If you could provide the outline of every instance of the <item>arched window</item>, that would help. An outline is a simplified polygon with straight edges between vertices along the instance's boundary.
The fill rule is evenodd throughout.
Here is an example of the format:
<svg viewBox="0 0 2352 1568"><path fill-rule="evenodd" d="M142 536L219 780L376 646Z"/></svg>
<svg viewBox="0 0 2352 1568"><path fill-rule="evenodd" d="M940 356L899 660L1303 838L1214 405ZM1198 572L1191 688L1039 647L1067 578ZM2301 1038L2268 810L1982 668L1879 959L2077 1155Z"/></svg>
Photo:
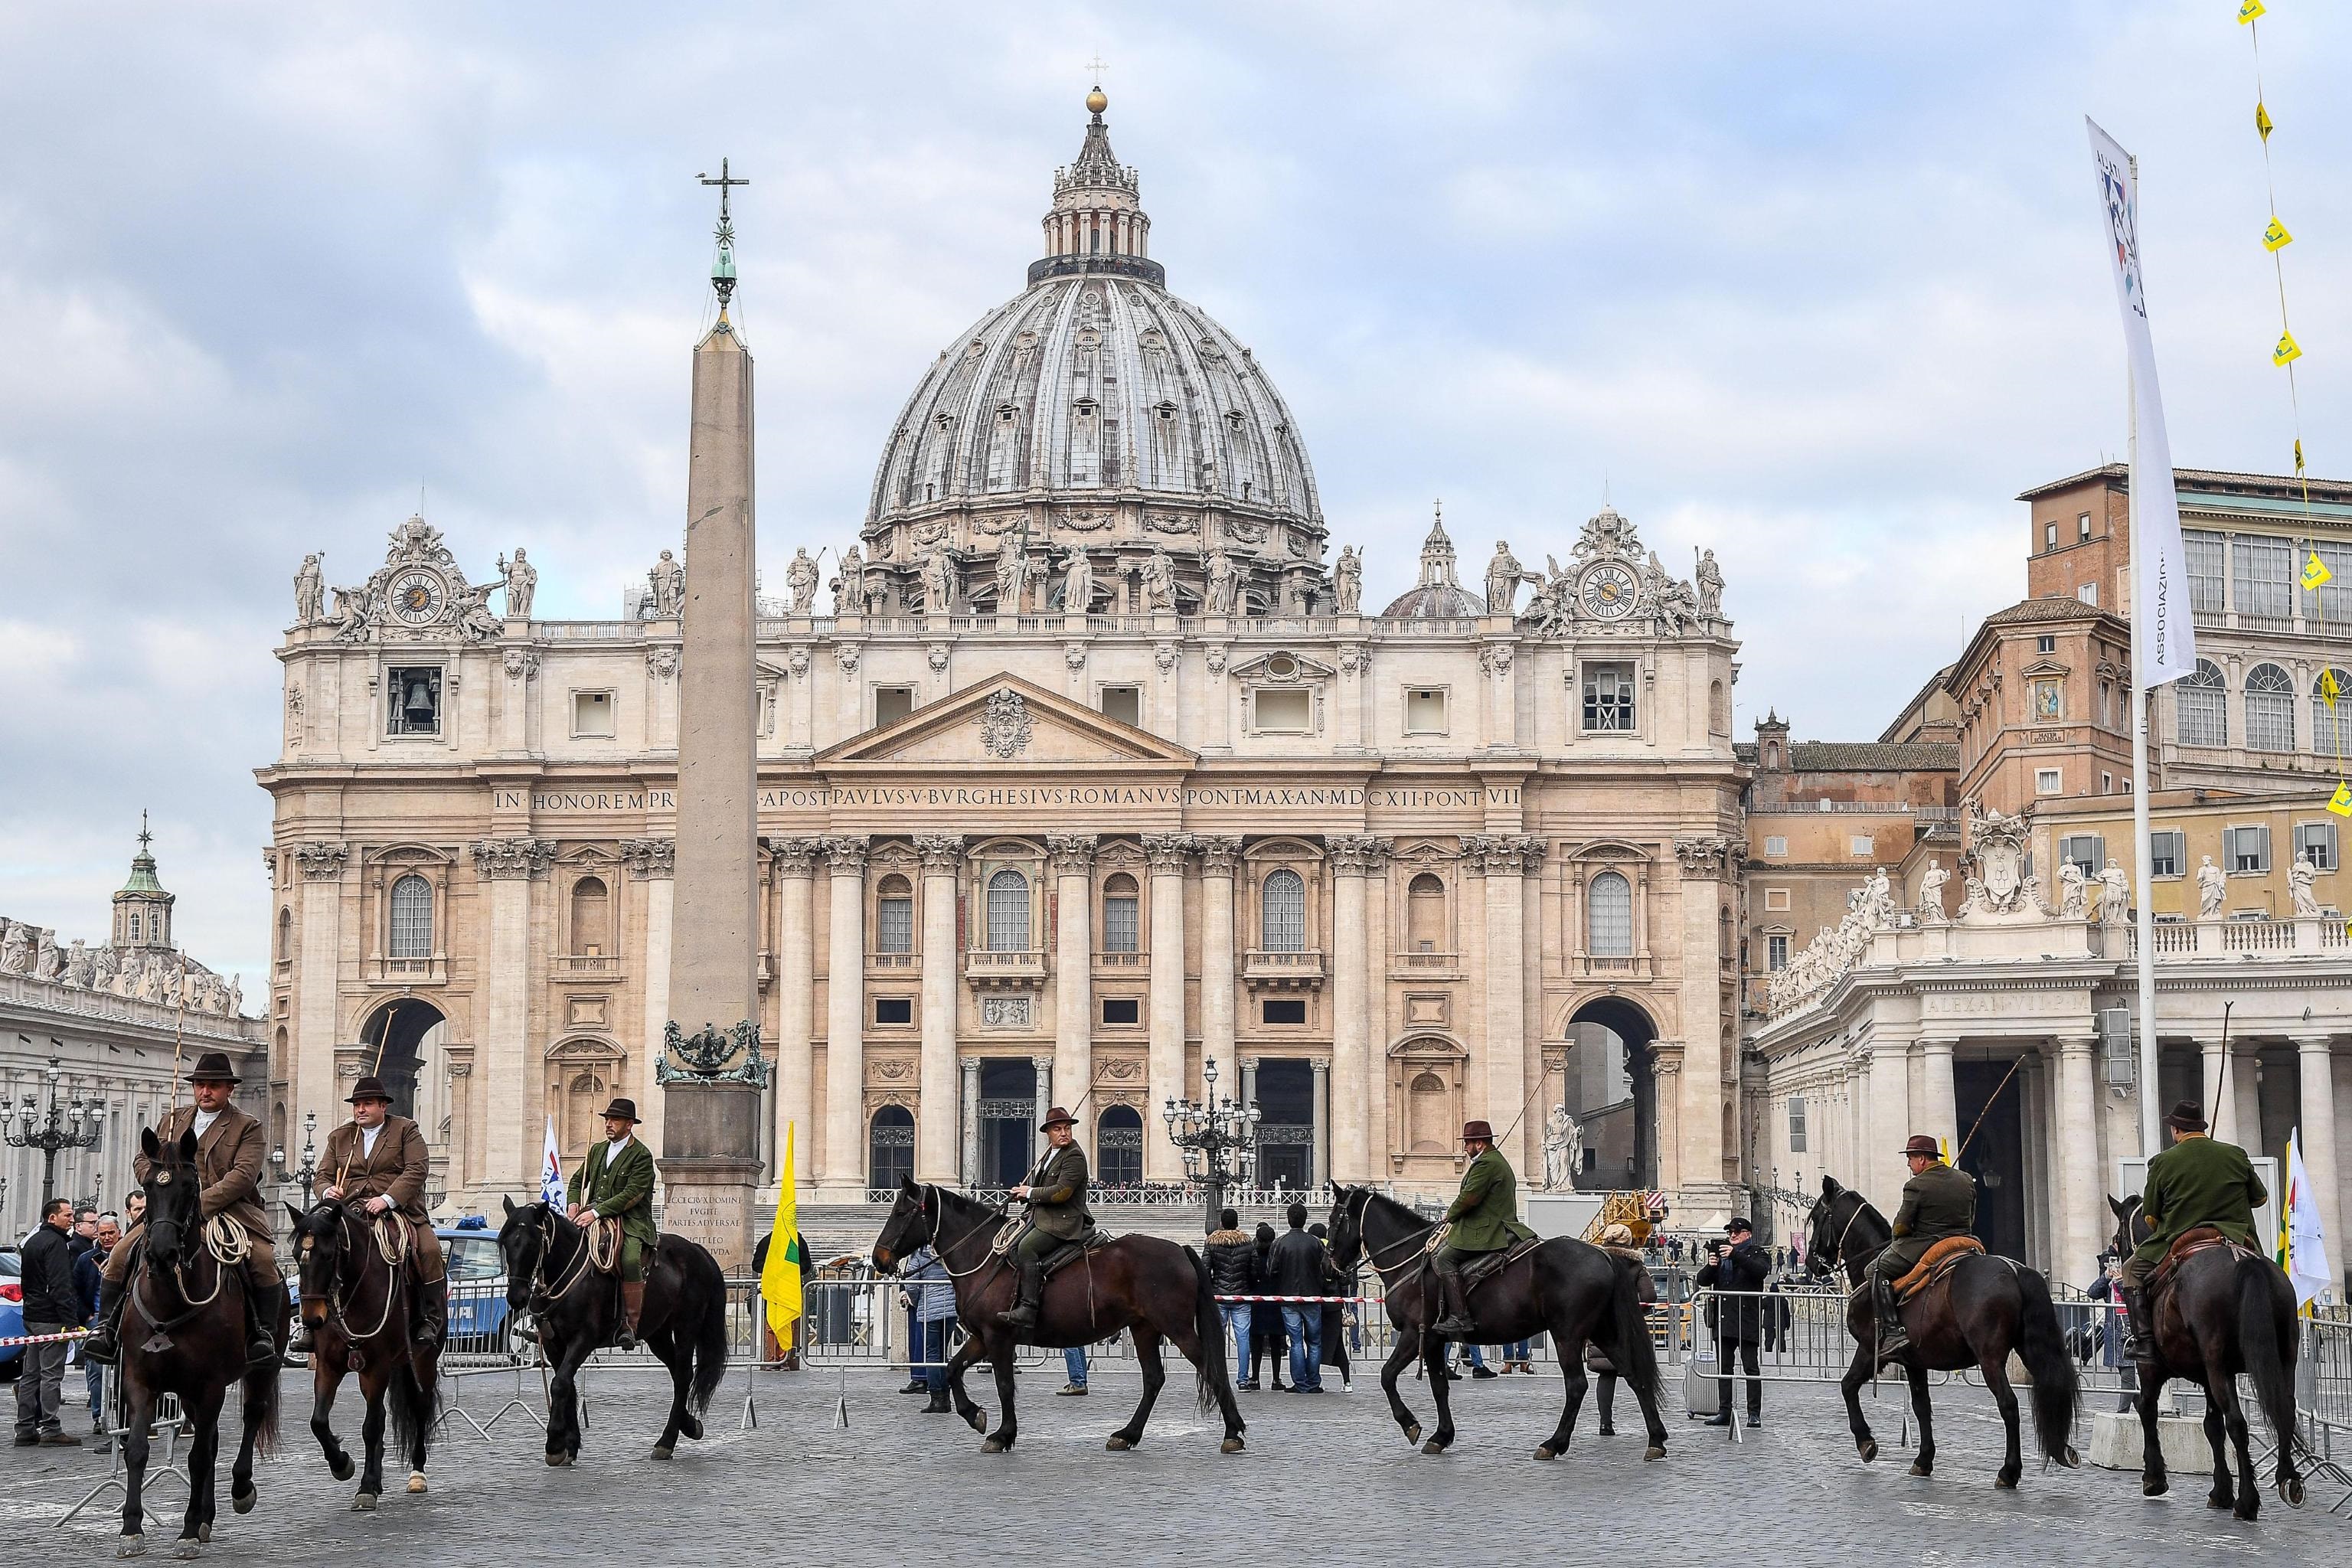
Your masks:
<svg viewBox="0 0 2352 1568"><path fill-rule="evenodd" d="M912 1113L904 1107L892 1105L878 1109L872 1117L869 1145L869 1187L876 1189L895 1188L912 1174L915 1140L915 1124Z"/></svg>
<svg viewBox="0 0 2352 1568"><path fill-rule="evenodd" d="M293 933L293 919L290 909L282 909L277 921L277 950L276 956L278 962L289 962L292 955Z"/></svg>
<svg viewBox="0 0 2352 1568"><path fill-rule="evenodd" d="M2227 744L2226 684L2219 668L2209 660L2199 659L2193 673L2175 683L2178 742L2186 745L2219 746Z"/></svg>
<svg viewBox="0 0 2352 1568"><path fill-rule="evenodd" d="M2313 739L2312 750L2321 756L2341 756L2352 751L2352 675L2338 668L2325 671L2314 683L2311 706Z"/></svg>
<svg viewBox="0 0 2352 1568"><path fill-rule="evenodd" d="M606 885L600 878L584 876L573 884L571 899L572 953L583 955L600 955L612 952L610 931L610 900Z"/></svg>
<svg viewBox="0 0 2352 1568"><path fill-rule="evenodd" d="M432 952L433 894L430 883L422 876L408 873L394 881L389 892L389 956L393 958L429 958Z"/></svg>
<svg viewBox="0 0 2352 1568"><path fill-rule="evenodd" d="M1261 889L1262 947L1274 952L1300 952L1306 948L1305 887L1297 872L1277 868L1266 877Z"/></svg>
<svg viewBox="0 0 2352 1568"><path fill-rule="evenodd" d="M882 953L910 953L913 950L913 903L911 884L907 878L894 874L884 878L877 886L876 951Z"/></svg>
<svg viewBox="0 0 2352 1568"><path fill-rule="evenodd" d="M1632 888L1627 879L1617 871L1603 871L1591 879L1588 893L1587 952L1593 956L1630 956L1633 953Z"/></svg>
<svg viewBox="0 0 2352 1568"><path fill-rule="evenodd" d="M986 945L991 952L1022 952L1031 949L1029 883L1020 871L1007 868L995 872L989 880L987 891Z"/></svg>
<svg viewBox="0 0 2352 1568"><path fill-rule="evenodd" d="M2294 751L2294 696L2292 681L2284 670L2273 663L2255 666L2247 675L2244 692L2246 745L2254 752L2288 752Z"/></svg>
<svg viewBox="0 0 2352 1568"><path fill-rule="evenodd" d="M1104 883L1104 914L1101 950L1108 952L1134 952L1139 951L1139 888L1135 878L1125 873L1116 873Z"/></svg>
<svg viewBox="0 0 2352 1568"><path fill-rule="evenodd" d="M1139 1113L1132 1107L1114 1105L1106 1109L1099 1119L1097 1140L1097 1166L1101 1184L1113 1187L1139 1185L1142 1179L1143 1127Z"/></svg>
<svg viewBox="0 0 2352 1568"><path fill-rule="evenodd" d="M1444 884L1437 875L1424 872L1412 878L1408 889L1408 931L1409 951L1423 952L1444 951L1445 939Z"/></svg>

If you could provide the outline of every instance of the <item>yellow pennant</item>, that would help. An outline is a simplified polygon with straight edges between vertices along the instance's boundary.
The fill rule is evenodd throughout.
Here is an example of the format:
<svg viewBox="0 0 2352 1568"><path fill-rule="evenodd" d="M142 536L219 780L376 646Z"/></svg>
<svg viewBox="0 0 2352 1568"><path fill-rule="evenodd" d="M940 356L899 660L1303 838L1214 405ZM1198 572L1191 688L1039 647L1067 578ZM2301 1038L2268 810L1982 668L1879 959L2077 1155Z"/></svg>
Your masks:
<svg viewBox="0 0 2352 1568"><path fill-rule="evenodd" d="M2332 813L2340 816L2352 817L2352 783L2340 783L2326 808Z"/></svg>
<svg viewBox="0 0 2352 1568"><path fill-rule="evenodd" d="M2294 442L2294 459L2295 472L2299 475L2304 472L2305 465L2304 456L2299 437Z"/></svg>
<svg viewBox="0 0 2352 1568"><path fill-rule="evenodd" d="M2302 352L2290 331L2284 333L2272 353L2274 365L2283 367L2302 356Z"/></svg>
<svg viewBox="0 0 2352 1568"><path fill-rule="evenodd" d="M2323 672L2318 684L2318 690L2329 709L2333 710L2342 689L2332 669Z"/></svg>
<svg viewBox="0 0 2352 1568"><path fill-rule="evenodd" d="M2301 584L2307 591L2315 591L2332 580L2333 574L2314 552L2309 557L2301 576ZM2332 704L2333 691L2329 689L2329 678L2323 676L2322 692L2329 697Z"/></svg>
<svg viewBox="0 0 2352 1568"><path fill-rule="evenodd" d="M2263 232L2263 240L2266 249L2274 253L2292 242L2293 237L2274 215Z"/></svg>
<svg viewBox="0 0 2352 1568"><path fill-rule="evenodd" d="M2266 7L2262 0L2243 0L2237 12L2237 19L2241 25L2250 24L2261 16L2266 14Z"/></svg>
<svg viewBox="0 0 2352 1568"><path fill-rule="evenodd" d="M2267 114L2265 108L2258 100L2256 120L2258 133L2265 143L2274 128L2274 123Z"/></svg>

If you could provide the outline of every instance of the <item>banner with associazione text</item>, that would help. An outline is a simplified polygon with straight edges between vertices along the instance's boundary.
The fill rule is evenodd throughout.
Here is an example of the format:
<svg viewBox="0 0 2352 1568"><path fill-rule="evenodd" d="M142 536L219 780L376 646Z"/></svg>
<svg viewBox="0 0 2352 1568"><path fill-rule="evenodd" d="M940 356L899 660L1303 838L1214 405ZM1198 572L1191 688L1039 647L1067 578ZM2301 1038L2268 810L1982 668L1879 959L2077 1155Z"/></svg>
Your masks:
<svg viewBox="0 0 2352 1568"><path fill-rule="evenodd" d="M2130 157L2102 128L2086 118L2130 367L2134 403L2135 441L2130 472L2134 632L2140 643L2142 679L2150 688L2190 675L2196 668L2194 629L2174 478L2149 327L2137 226L2137 187Z"/></svg>

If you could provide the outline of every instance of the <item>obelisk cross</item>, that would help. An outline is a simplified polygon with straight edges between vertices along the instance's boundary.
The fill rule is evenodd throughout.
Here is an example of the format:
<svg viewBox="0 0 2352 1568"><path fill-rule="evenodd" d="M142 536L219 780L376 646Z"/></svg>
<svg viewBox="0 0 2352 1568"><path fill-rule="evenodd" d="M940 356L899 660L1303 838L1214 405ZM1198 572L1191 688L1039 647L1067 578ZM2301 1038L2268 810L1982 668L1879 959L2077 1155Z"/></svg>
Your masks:
<svg viewBox="0 0 2352 1568"><path fill-rule="evenodd" d="M731 187L749 185L750 180L731 177L727 158L722 158L722 174L715 179L703 173L697 177L705 186L716 186L721 190L721 208L716 230L717 254L713 263L712 282L719 300L722 324L738 279L732 253L733 235L729 200Z"/></svg>
<svg viewBox="0 0 2352 1568"><path fill-rule="evenodd" d="M721 204L720 223L722 227L730 226L729 201L730 187L746 186L751 183L747 178L733 178L730 176L728 158L722 157L722 170L720 177L713 178L704 174L698 174L698 182L707 186L715 186L721 189Z"/></svg>

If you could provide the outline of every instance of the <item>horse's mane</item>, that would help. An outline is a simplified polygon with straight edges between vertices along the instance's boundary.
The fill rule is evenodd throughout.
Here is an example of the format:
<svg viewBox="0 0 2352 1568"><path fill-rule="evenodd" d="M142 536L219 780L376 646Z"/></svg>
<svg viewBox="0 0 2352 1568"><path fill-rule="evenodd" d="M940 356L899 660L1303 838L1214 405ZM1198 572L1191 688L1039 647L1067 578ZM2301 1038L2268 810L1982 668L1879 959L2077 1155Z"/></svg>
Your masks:
<svg viewBox="0 0 2352 1568"><path fill-rule="evenodd" d="M1434 1223L1403 1203L1370 1187L1358 1189L1366 1194L1365 1213L1368 1216L1377 1205L1383 1215L1408 1229L1424 1231L1430 1229Z"/></svg>
<svg viewBox="0 0 2352 1568"><path fill-rule="evenodd" d="M919 1192L927 1191L939 1195L943 1215L951 1209L961 1216L981 1217L995 1212L995 1206L943 1184L920 1184L916 1190Z"/></svg>

